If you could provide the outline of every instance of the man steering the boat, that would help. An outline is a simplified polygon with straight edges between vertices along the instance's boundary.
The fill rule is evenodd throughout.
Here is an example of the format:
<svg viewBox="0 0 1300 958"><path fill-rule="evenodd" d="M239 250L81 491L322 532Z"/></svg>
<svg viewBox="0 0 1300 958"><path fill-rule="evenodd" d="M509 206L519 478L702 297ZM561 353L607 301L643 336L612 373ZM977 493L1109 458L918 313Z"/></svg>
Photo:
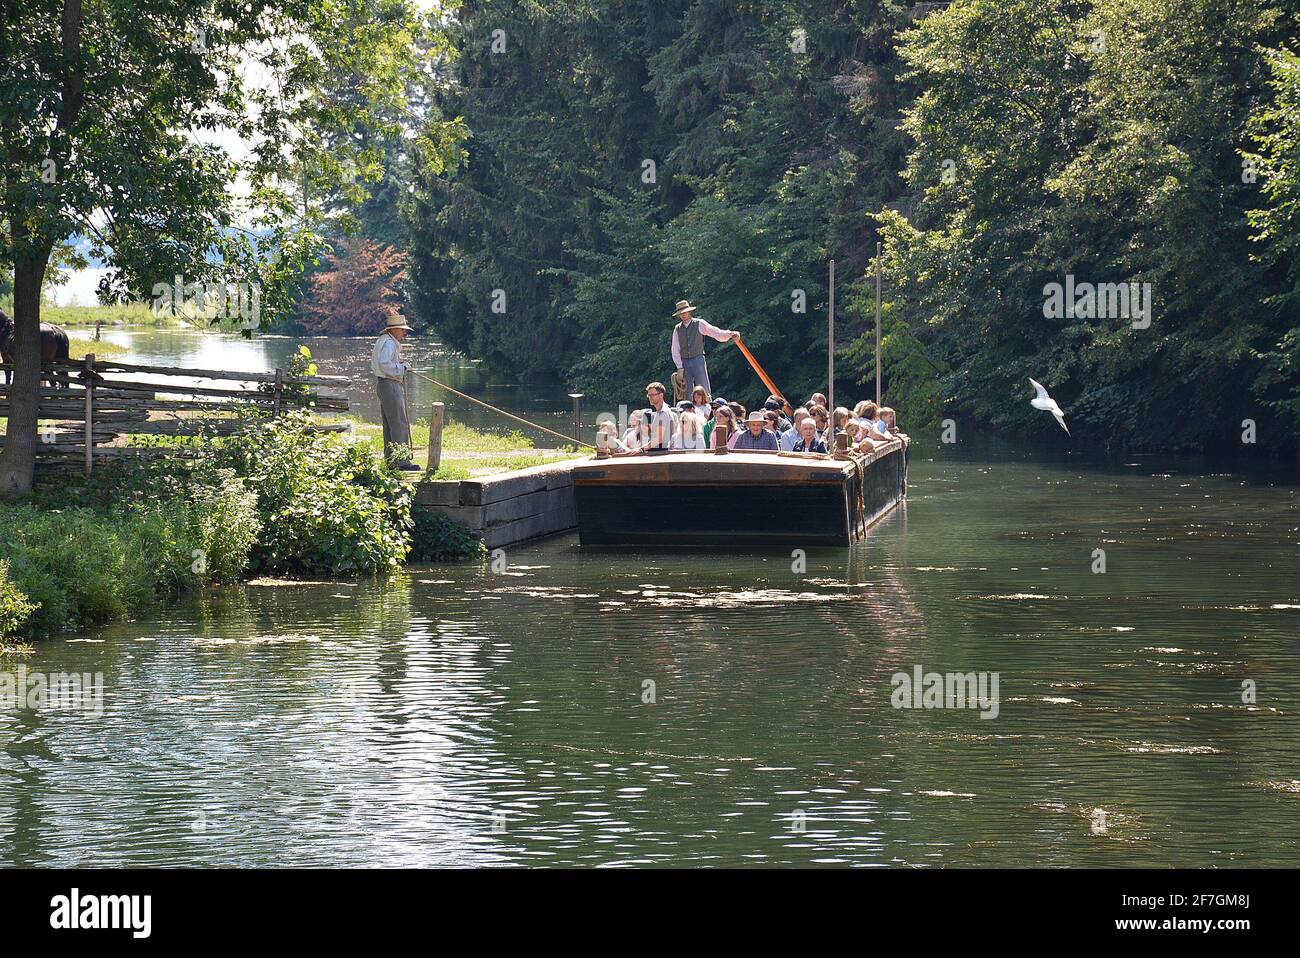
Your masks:
<svg viewBox="0 0 1300 958"><path fill-rule="evenodd" d="M704 352L703 337L707 336L718 341L726 341L739 338L738 331L721 329L694 317L694 308L687 300L677 301L673 316L679 320L673 331L671 342L671 352L675 368L685 376L685 395L691 396L696 385L702 385L708 395L712 395Z"/></svg>

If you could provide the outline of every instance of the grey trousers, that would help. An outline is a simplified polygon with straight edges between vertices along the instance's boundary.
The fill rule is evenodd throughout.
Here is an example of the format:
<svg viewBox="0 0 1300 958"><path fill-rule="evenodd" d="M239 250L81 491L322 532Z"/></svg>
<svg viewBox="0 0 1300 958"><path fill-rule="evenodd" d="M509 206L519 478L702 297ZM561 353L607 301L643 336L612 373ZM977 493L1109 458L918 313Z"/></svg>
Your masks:
<svg viewBox="0 0 1300 958"><path fill-rule="evenodd" d="M710 399L713 395L710 384L705 357L703 353L699 356L683 360L683 370L686 381L686 398L691 398L691 393L696 385L702 385Z"/></svg>
<svg viewBox="0 0 1300 958"><path fill-rule="evenodd" d="M381 406L383 431L384 453L385 460L392 461L392 445L400 445L411 446L411 439L404 385L396 380L380 378L377 381L377 391Z"/></svg>

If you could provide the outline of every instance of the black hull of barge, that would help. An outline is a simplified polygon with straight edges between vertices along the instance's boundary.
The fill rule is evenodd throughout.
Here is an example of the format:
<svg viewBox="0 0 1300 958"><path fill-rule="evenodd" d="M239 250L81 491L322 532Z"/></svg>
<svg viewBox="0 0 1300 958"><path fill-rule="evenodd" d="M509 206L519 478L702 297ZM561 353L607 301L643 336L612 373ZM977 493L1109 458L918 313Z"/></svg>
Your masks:
<svg viewBox="0 0 1300 958"><path fill-rule="evenodd" d="M676 454L597 460L574 469L574 491L580 544L586 546L816 547L850 545L905 495L905 450L901 446L875 456L859 470L853 463L758 454Z"/></svg>

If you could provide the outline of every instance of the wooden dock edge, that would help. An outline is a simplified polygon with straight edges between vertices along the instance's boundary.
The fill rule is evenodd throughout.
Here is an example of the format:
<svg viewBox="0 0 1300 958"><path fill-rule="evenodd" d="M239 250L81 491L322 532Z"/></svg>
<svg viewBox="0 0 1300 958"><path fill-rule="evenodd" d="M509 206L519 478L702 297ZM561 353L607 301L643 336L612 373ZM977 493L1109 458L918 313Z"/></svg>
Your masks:
<svg viewBox="0 0 1300 958"><path fill-rule="evenodd" d="M465 526L481 538L490 550L575 530L577 525L571 472L574 465L587 460L571 460L538 466L500 475L464 480L426 480L416 485L414 505L442 513Z"/></svg>

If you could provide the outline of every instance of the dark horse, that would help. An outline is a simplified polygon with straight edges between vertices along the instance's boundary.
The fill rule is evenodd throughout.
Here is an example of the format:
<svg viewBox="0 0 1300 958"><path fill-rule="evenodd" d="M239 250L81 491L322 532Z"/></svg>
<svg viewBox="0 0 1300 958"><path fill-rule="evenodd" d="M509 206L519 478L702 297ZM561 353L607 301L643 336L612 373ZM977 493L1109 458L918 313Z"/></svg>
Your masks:
<svg viewBox="0 0 1300 958"><path fill-rule="evenodd" d="M42 323L40 329L40 363L44 366L56 361L69 362L69 342L67 334L62 328L50 323ZM15 322L7 313L0 309L0 360L8 364L13 364L15 360L14 351ZM69 376L66 370L53 373L46 378L54 388L68 388ZM11 381L11 370L5 370L5 382L8 386Z"/></svg>

